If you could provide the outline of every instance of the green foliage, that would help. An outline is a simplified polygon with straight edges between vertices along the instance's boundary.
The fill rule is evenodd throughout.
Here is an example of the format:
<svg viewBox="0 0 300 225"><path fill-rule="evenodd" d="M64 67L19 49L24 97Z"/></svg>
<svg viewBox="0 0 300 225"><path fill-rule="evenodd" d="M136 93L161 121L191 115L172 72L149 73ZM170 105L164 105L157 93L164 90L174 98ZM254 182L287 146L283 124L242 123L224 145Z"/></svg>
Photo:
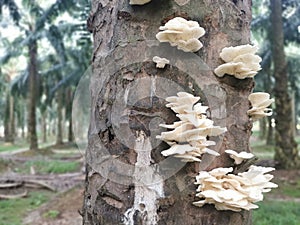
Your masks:
<svg viewBox="0 0 300 225"><path fill-rule="evenodd" d="M38 191L36 192L30 192L28 197L24 198L8 200L1 200L0 203L0 225L21 225L22 219L29 211L37 208L42 204L49 200L50 194L49 192L42 191Z"/></svg>
<svg viewBox="0 0 300 225"><path fill-rule="evenodd" d="M2 17L2 9L3 7L7 7L9 10L10 15L13 19L16 24L18 24L19 20L20 20L21 16L19 12L18 6L16 4L14 0L0 0L0 14Z"/></svg>
<svg viewBox="0 0 300 225"><path fill-rule="evenodd" d="M280 201L269 201L267 200L258 204L261 207L258 209L253 211L253 225L299 225L300 217L300 202Z"/></svg>
<svg viewBox="0 0 300 225"><path fill-rule="evenodd" d="M78 162L67 162L56 160L48 161L44 160L41 160L37 161L29 161L25 163L25 170L20 170L23 172L27 173L30 171L30 167L34 167L35 171L39 173L52 173L56 174L72 172L78 171L78 170L80 167L80 163Z"/></svg>

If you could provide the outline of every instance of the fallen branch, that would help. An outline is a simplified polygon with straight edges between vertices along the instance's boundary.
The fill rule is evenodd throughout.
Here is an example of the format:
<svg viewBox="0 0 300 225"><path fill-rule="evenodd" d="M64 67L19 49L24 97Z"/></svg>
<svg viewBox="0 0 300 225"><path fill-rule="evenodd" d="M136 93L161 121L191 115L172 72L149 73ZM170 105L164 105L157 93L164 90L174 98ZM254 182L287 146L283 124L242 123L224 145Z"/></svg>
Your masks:
<svg viewBox="0 0 300 225"><path fill-rule="evenodd" d="M15 199L22 198L27 196L27 191L24 192L20 194L12 195L6 195L0 194L0 199Z"/></svg>
<svg viewBox="0 0 300 225"><path fill-rule="evenodd" d="M6 189L18 187L22 185L22 182L17 182L19 183L7 183L1 184L0 182L0 189Z"/></svg>
<svg viewBox="0 0 300 225"><path fill-rule="evenodd" d="M18 187L22 186L30 188L45 188L52 191L64 191L73 187L78 184L83 183L83 182L85 178L83 174L81 173L54 174L40 175L29 175L17 174L13 174L5 175L0 177L0 187L3 186L3 189L8 188L6 189L17 187L17 186L17 184L21 184Z"/></svg>
<svg viewBox="0 0 300 225"><path fill-rule="evenodd" d="M29 183L39 185L43 187L52 191L56 191L56 188L55 188L43 181L39 180L29 180L25 181L25 183Z"/></svg>

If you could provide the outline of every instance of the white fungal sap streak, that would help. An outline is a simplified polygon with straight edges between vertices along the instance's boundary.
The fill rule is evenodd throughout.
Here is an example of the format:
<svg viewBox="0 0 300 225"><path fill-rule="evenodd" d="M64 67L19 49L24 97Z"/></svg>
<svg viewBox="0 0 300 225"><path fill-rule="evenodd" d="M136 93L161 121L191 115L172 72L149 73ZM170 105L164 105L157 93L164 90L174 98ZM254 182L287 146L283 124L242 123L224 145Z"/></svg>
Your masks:
<svg viewBox="0 0 300 225"><path fill-rule="evenodd" d="M231 75L239 79L243 79L255 76L261 68L260 64L259 64L262 60L260 56L254 54L259 50L256 46L252 46L248 44L249 45L244 45L232 47L227 47L222 49L220 56L225 63L217 67L214 71L217 76L222 77L226 74Z"/></svg>
<svg viewBox="0 0 300 225"><path fill-rule="evenodd" d="M178 113L175 115L182 121L177 121L170 125L163 124L159 125L168 129L172 129L171 131L163 132L157 138L162 140L171 146L170 148L161 152L162 156L167 156L174 155L174 157L181 158L182 161L187 162L201 161L201 156L206 153L219 157L219 153L207 147L217 144L213 141L206 140L208 136L217 136L226 132L226 128L222 128L218 126L214 126L214 121L207 118L206 114L207 106L202 106L202 103L197 103L200 99L200 97L196 97L191 94L184 92L180 92L175 96L169 97L165 100L169 102L166 106L171 108L174 112Z"/></svg>
<svg viewBox="0 0 300 225"><path fill-rule="evenodd" d="M157 199L164 197L163 188L163 181L161 177L156 173L154 169L151 165L151 152L152 148L150 140L143 131L138 131L135 143L135 150L137 154L137 160L135 164L135 170L134 174L135 182L135 190L134 203L133 207L127 210L124 215L124 225L134 225L134 215L139 214L139 216L143 218L144 225L153 225L157 224L158 219L157 210Z"/></svg>

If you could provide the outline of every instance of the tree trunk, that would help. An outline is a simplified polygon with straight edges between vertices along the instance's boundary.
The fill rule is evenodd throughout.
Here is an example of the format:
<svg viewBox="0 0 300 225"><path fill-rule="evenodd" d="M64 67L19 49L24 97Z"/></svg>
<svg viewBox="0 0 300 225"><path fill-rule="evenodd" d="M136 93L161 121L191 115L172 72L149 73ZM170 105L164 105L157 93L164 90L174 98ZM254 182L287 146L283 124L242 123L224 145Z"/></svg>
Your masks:
<svg viewBox="0 0 300 225"><path fill-rule="evenodd" d="M195 177L200 170L231 166L232 162L224 152L225 148L240 151L249 151L249 141L252 125L246 113L249 108L248 96L251 92L254 84L253 79L239 80L231 76L217 78L212 71L220 64L219 55L223 47L239 45L249 43L249 28L251 20L251 1L245 0L215 2L207 0L191 1L154 1L142 6L130 6L127 0L118 0L106 1L94 0L88 24L94 35L93 76L91 80L91 117L89 133L89 144L86 156L87 161L86 184L84 207L84 224L114 225L118 224L135 225L201 225L251 225L251 217L248 211L234 212L217 210L211 205L206 205L201 208L193 206L192 202L197 201L196 192ZM222 155L218 157L204 156L202 162L185 164L171 157L165 158L159 153L168 146L154 138L162 131L158 124L165 123L170 124L176 120L175 114L165 106L165 98L174 95L180 91L185 91L201 97L202 103L210 107L208 115L219 125L228 129L223 138L216 138L217 144L214 148ZM198 21L206 31L206 35L200 39L204 46L197 54L181 52L167 44L160 44L154 39L160 25L177 16ZM157 69L151 58L156 55L170 59L171 65L163 69Z"/></svg>
<svg viewBox="0 0 300 225"><path fill-rule="evenodd" d="M63 99L63 90L60 88L59 90L58 88L56 100L57 102L57 124L56 141L56 145L60 145L63 144L63 139L62 122L63 118L62 117Z"/></svg>
<svg viewBox="0 0 300 225"><path fill-rule="evenodd" d="M36 127L36 107L37 85L37 72L38 74L37 65L37 44L36 40L31 40L28 45L29 49L29 78L28 105L28 134L30 146L30 150L34 150L38 149L38 145Z"/></svg>
<svg viewBox="0 0 300 225"><path fill-rule="evenodd" d="M268 117L267 119L268 125L268 130L267 134L266 143L268 145L274 145L274 129L272 125L272 117Z"/></svg>
<svg viewBox="0 0 300 225"><path fill-rule="evenodd" d="M267 128L266 143L268 145L274 145L274 128L272 120L274 118L270 116L266 118L267 122L267 124L268 130ZM265 82L264 86L265 86L267 93L271 93L273 91L272 82L271 61L272 62L271 60L268 60L268 65L265 69L265 72L267 75L266 79L264 80ZM271 106L270 106L271 108L273 107Z"/></svg>
<svg viewBox="0 0 300 225"><path fill-rule="evenodd" d="M47 121L46 123L47 119L46 118L47 112L45 109L42 113L41 123L42 129L43 130L42 133L43 138L42 136L43 143L46 143L47 141Z"/></svg>
<svg viewBox="0 0 300 225"><path fill-rule="evenodd" d="M66 118L69 122L68 129L68 142L70 142L70 143L74 141L73 127L72 120L72 100L73 100L72 96L73 96L71 88L68 88L66 92Z"/></svg>
<svg viewBox="0 0 300 225"><path fill-rule="evenodd" d="M261 118L263 119L259 120L259 138L260 140L264 140L266 139L267 131L267 125L266 120L268 119L264 118Z"/></svg>
<svg viewBox="0 0 300 225"><path fill-rule="evenodd" d="M15 125L14 106L14 100L13 95L12 97L8 91L6 99L5 117L4 122L5 122L4 127L4 133L5 137L4 138L5 142L9 142L12 143L14 142L15 132Z"/></svg>
<svg viewBox="0 0 300 225"><path fill-rule="evenodd" d="M275 118L276 124L275 131L276 129L275 138L276 145L275 150L275 159L278 163L278 168L283 168L287 169L299 167L300 163L297 147L297 144L294 138L294 130L292 114L292 108L291 99L288 92L288 73L284 50L284 37L283 33L282 10L282 4L281 0L270 0L271 6L271 11L272 37L271 41L272 47L272 53L274 65L274 71L275 83L274 92L276 108Z"/></svg>

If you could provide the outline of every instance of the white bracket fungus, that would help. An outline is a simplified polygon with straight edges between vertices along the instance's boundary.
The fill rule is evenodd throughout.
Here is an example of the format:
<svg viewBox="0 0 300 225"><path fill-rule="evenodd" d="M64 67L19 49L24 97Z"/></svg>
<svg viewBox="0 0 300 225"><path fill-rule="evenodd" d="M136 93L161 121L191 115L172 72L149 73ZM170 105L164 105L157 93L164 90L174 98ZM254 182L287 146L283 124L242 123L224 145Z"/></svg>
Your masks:
<svg viewBox="0 0 300 225"><path fill-rule="evenodd" d="M156 67L159 68L164 68L166 64L169 64L170 62L169 60L165 58L161 58L157 56L154 56L153 59L152 59L155 64L156 62Z"/></svg>
<svg viewBox="0 0 300 225"><path fill-rule="evenodd" d="M208 108L207 106L202 106L201 103L194 104L200 100L200 97L196 97L191 94L184 92L180 92L175 96L169 97L165 100L169 102L166 106L171 108L174 112L179 113L175 115L182 121L177 121L170 125L161 124L160 126L170 129L172 129L171 131L163 132L157 138L165 141L172 147L160 153L165 156L173 155L181 159L186 162L201 161L202 154L206 153L217 156L220 154L206 147L215 145L215 142L207 140L207 136L217 136L227 131L226 128L222 128L218 126L213 125L214 122L206 117L205 113Z"/></svg>
<svg viewBox="0 0 300 225"><path fill-rule="evenodd" d="M242 152L237 153L236 151L232 150L225 150L226 153L230 155L229 156L233 159L234 159L236 165L242 164L241 163L245 160L250 159L254 157L255 157L254 154L242 151Z"/></svg>
<svg viewBox="0 0 300 225"><path fill-rule="evenodd" d="M258 93L253 93L249 95L248 99L250 102L252 106L252 108L251 109L247 111L248 115L254 120L257 120L266 116L271 116L272 114L272 109L268 108L267 107L274 102L274 99L270 99L270 95L268 93L260 92L256 92Z"/></svg>
<svg viewBox="0 0 300 225"><path fill-rule="evenodd" d="M160 27L161 32L159 32L156 36L157 39L161 42L169 42L171 46L177 46L177 48L186 52L195 52L199 50L203 46L202 44L198 39L203 36L205 32L204 28L200 27L198 22L194 21L187 21L186 19L179 17L175 17L167 22L165 25Z"/></svg>
<svg viewBox="0 0 300 225"><path fill-rule="evenodd" d="M130 0L129 4L132 5L143 5L151 1L152 0Z"/></svg>
<svg viewBox="0 0 300 225"><path fill-rule="evenodd" d="M214 71L217 76L222 77L226 74L234 76L239 79L244 79L250 77L254 77L261 68L260 63L262 59L257 55L255 55L258 49L256 46L252 46L248 44L234 47L227 47L222 49L220 56L225 63L217 67Z"/></svg>
<svg viewBox="0 0 300 225"><path fill-rule="evenodd" d="M267 173L274 170L275 168L254 166L253 165L249 167L248 171L242 173L238 173L238 175L232 174L233 168L217 168L209 172L204 171L200 171L198 176L196 176L196 184L200 185L198 187L196 196L202 199L202 200L192 203L196 206L201 207L205 204L214 204L217 210L223 210L240 211L243 209L248 210L258 208L258 205L252 204L263 200L263 193L271 191L271 188L275 188L279 186L269 181L273 178L273 175Z"/></svg>

